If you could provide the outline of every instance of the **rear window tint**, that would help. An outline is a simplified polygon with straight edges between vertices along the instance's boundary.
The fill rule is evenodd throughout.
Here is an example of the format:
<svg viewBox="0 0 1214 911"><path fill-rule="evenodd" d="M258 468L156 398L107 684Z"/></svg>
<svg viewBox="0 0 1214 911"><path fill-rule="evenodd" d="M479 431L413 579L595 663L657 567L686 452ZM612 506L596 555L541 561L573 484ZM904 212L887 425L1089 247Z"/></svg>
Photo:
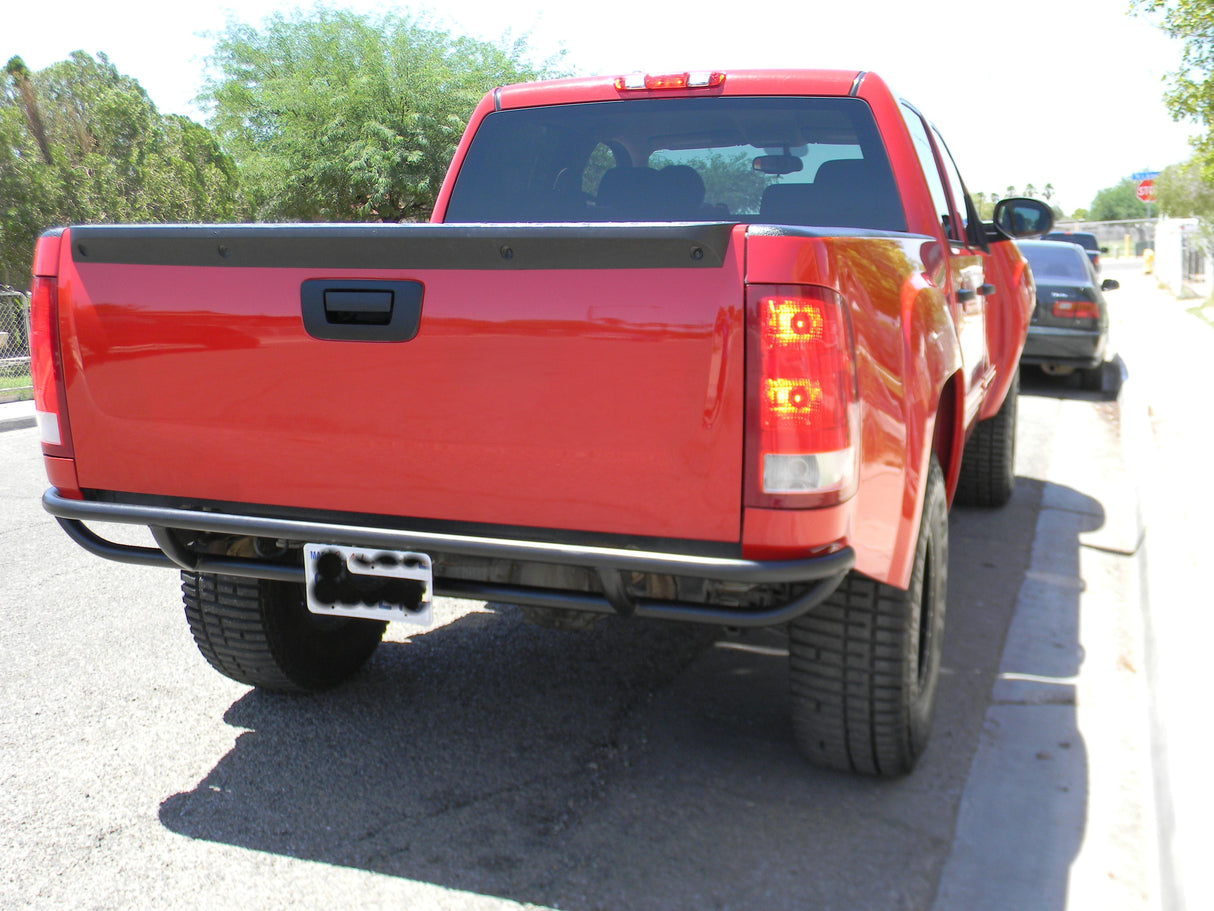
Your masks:
<svg viewBox="0 0 1214 911"><path fill-rule="evenodd" d="M1039 281L1045 278L1063 279L1067 281L1091 283L1090 268L1085 254L1073 247L1078 245L1062 246L1039 246L1026 244L1021 246L1021 250L1029 262L1035 278Z"/></svg>
<svg viewBox="0 0 1214 911"><path fill-rule="evenodd" d="M884 147L866 102L850 98L713 98L645 99L500 111L487 116L477 131L457 177L445 216L446 222L581 222L728 221L904 231L905 219Z"/></svg>
<svg viewBox="0 0 1214 911"><path fill-rule="evenodd" d="M1080 246L1087 250L1098 251L1099 245L1097 240L1094 235L1083 233L1073 233L1053 232L1043 236L1042 240L1071 243Z"/></svg>

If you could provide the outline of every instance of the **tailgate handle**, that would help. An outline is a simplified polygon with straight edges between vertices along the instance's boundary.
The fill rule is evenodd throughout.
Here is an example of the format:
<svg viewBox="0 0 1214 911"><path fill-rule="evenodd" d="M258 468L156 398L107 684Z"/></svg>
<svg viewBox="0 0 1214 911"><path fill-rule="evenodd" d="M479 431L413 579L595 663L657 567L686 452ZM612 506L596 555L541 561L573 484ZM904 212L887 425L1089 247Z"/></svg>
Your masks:
<svg viewBox="0 0 1214 911"><path fill-rule="evenodd" d="M331 280L313 279L301 283L301 313L305 329L313 338L343 341L408 341L415 337L419 329L424 285L416 281Z"/></svg>
<svg viewBox="0 0 1214 911"><path fill-rule="evenodd" d="M327 321L332 324L349 323L372 325L387 325L390 321L393 303L393 291L367 290L324 290L324 304Z"/></svg>

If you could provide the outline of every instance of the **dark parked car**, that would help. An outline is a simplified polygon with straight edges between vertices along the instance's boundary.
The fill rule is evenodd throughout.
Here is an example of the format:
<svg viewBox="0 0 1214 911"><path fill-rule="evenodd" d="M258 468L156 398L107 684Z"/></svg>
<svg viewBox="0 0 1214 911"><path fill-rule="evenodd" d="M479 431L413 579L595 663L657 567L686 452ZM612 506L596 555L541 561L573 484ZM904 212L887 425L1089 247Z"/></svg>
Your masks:
<svg viewBox="0 0 1214 911"><path fill-rule="evenodd" d="M1103 292L1118 289L1119 283L1112 279L1100 280L1091 261L1077 244L1043 241L1020 241L1018 245L1031 267L1035 279L1037 300L1020 363L1039 366L1049 375L1066 376L1078 371L1085 389L1100 389L1108 330L1108 311Z"/></svg>
<svg viewBox="0 0 1214 911"><path fill-rule="evenodd" d="M1070 243L1082 247L1093 264L1097 274L1101 273L1101 253L1108 253L1108 248L1100 245L1094 234L1082 232L1059 231L1046 234L1041 240Z"/></svg>

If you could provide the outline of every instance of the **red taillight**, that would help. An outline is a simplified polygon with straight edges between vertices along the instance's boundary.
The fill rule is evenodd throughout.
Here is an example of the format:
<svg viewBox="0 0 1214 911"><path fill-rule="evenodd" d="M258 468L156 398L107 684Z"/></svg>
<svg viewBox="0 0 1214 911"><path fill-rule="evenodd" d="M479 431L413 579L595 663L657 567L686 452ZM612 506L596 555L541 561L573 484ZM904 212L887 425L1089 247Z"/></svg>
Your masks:
<svg viewBox="0 0 1214 911"><path fill-rule="evenodd" d="M723 72L692 72L655 75L636 73L618 77L613 81L617 91L686 89L703 88L714 88L722 85L726 77Z"/></svg>
<svg viewBox="0 0 1214 911"><path fill-rule="evenodd" d="M1053 316L1059 318L1094 319L1099 319L1100 315L1099 306L1094 302L1086 300L1057 300L1053 302L1051 311Z"/></svg>
<svg viewBox="0 0 1214 911"><path fill-rule="evenodd" d="M66 395L58 329L58 291L56 278L34 276L31 292L31 370L36 414L44 455L64 458L72 458L71 438L67 423Z"/></svg>
<svg viewBox="0 0 1214 911"><path fill-rule="evenodd" d="M753 418L748 439L749 505L819 506L826 499L840 499L851 492L856 458L853 443L855 379L848 317L842 299L827 289L796 286L755 286L750 289L748 319L751 341L749 377Z"/></svg>

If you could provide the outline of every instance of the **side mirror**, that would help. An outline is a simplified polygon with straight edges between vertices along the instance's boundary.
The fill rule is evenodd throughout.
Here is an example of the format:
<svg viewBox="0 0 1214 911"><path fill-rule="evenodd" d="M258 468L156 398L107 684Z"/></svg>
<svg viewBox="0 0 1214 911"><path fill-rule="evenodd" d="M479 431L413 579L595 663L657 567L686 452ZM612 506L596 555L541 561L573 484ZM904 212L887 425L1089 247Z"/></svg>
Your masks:
<svg viewBox="0 0 1214 911"><path fill-rule="evenodd" d="M1101 285L1101 291L1111 291L1119 289L1120 284L1117 280L1111 279L1104 279Z"/></svg>
<svg viewBox="0 0 1214 911"><path fill-rule="evenodd" d="M994 223L999 232L1009 238L1032 237L1048 233L1053 226L1054 218L1052 209L1045 203L1039 200L1021 197L1012 197L998 202L994 209Z"/></svg>
<svg viewBox="0 0 1214 911"><path fill-rule="evenodd" d="M1101 246L1099 249L1100 253L1105 254L1109 253L1109 248L1106 246Z"/></svg>

